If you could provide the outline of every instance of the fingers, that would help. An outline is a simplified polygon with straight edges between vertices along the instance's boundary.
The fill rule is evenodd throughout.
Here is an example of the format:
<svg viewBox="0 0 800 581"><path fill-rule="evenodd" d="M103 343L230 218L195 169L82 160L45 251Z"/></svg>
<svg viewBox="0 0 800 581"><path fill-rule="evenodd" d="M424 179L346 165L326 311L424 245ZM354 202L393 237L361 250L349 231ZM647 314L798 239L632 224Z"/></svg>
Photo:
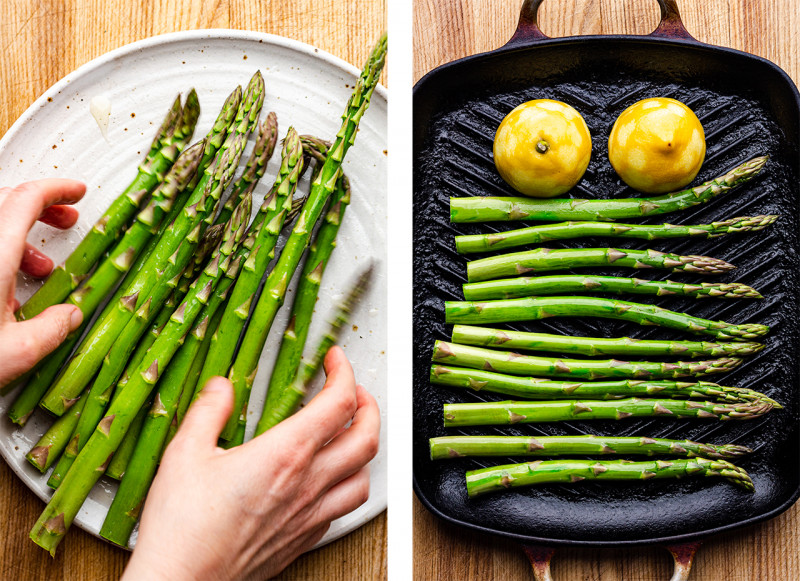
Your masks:
<svg viewBox="0 0 800 581"><path fill-rule="evenodd" d="M36 278L43 278L47 276L52 272L54 265L52 260L44 254L29 244L26 244L23 254L19 269L29 275Z"/></svg>
<svg viewBox="0 0 800 581"><path fill-rule="evenodd" d="M9 279L15 275L17 267L21 262L28 230L43 213L45 209L55 204L72 204L81 199L85 192L85 185L74 180L58 179L44 179L37 181L24 183L10 190L0 206L0 247L4 248L5 258L0 269L0 278Z"/></svg>
<svg viewBox="0 0 800 581"><path fill-rule="evenodd" d="M379 442L380 422L380 414L376 400L359 384L357 390L357 398L358 408L350 427L320 450L315 461L314 469L317 474L313 481L320 482L336 483L348 477L360 469L377 454Z"/></svg>
<svg viewBox="0 0 800 581"><path fill-rule="evenodd" d="M357 472L334 486L321 497L319 503L314 512L314 518L324 521L331 521L350 513L366 502L369 497L370 480L368 467L364 466Z"/></svg>
<svg viewBox="0 0 800 581"><path fill-rule="evenodd" d="M216 448L219 436L228 418L233 407L233 386L228 379L217 376L209 379L201 391L197 400L192 403L173 441L180 446L188 445L208 449Z"/></svg>
<svg viewBox="0 0 800 581"><path fill-rule="evenodd" d="M298 445L306 446L312 454L332 439L352 418L357 408L355 381L352 367L340 347L333 347L328 353L325 359L327 377L324 389L312 399L310 403L297 413L269 430L277 441L298 442ZM266 434L252 440L258 443Z"/></svg>
<svg viewBox="0 0 800 581"><path fill-rule="evenodd" d="M4 341L5 352L3 360L4 374L9 377L16 377L31 368L64 341L68 334L79 327L82 321L82 312L73 305L62 304L50 307L35 317L26 321L12 323L4 328L13 333L13 339Z"/></svg>
<svg viewBox="0 0 800 581"><path fill-rule="evenodd" d="M38 219L41 222L59 229L67 229L72 227L76 222L79 216L78 210L71 206L61 205L53 205L44 210Z"/></svg>

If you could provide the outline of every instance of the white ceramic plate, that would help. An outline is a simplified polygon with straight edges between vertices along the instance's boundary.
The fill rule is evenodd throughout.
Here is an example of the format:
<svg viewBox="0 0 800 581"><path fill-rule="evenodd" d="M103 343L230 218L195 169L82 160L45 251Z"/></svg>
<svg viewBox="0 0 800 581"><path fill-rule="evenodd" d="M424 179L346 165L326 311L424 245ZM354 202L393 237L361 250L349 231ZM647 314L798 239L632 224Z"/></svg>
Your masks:
<svg viewBox="0 0 800 581"><path fill-rule="evenodd" d="M58 262L63 261L103 211L134 177L138 165L176 94L196 88L202 109L194 138L202 137L209 129L227 95L239 84L244 87L257 68L264 74L267 91L263 112L276 111L281 139L291 124L299 131L332 140L339 128L341 115L360 71L356 67L308 45L268 34L228 30L205 30L168 34L133 43L91 61L55 84L24 113L0 141L0 185L10 186L20 182L47 177L69 177L83 180L88 186L87 196L79 203L80 221L66 233L37 223L27 239ZM347 211L333 256L325 273L308 346L315 345L332 306L371 258L379 262L370 292L361 299L350 328L344 331L341 342L352 362L358 379L378 399L385 426L387 369L385 351L387 343L386 230L387 216L386 91L379 86L361 123L357 140L345 159L345 170L352 184L352 204ZM20 478L44 501L52 495L45 479L23 457L52 421L39 410L21 431L8 421L4 413L13 399L14 393L0 400L0 452ZM334 522L320 545L349 533L384 510L387 504L386 461L386 428L381 431L381 449L371 466L370 500L356 511ZM75 523L96 536L118 484L104 477L79 511ZM253 409L259 411L287 315L296 279L268 338L253 391ZM90 113L90 100L103 95L112 102L107 141ZM279 146L255 194L254 203L261 200L274 179L279 157ZM24 302L40 284L19 276L17 298ZM248 438L257 418L250 417ZM299 187L308 192L308 176Z"/></svg>

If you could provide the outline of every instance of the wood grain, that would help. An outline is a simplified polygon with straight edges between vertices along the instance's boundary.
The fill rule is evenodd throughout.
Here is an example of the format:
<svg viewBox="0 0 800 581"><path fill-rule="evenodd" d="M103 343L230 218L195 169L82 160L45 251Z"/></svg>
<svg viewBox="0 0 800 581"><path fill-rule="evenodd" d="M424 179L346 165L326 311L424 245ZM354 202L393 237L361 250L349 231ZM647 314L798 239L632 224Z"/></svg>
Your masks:
<svg viewBox="0 0 800 581"><path fill-rule="evenodd" d="M694 37L704 42L741 49L776 62L797 82L800 78L800 10L796 2L764 0L677 0L685 26ZM518 19L519 1L480 0L416 0L414 11L414 79L418 80L431 69L455 59L500 47L512 36ZM501 538L477 534L438 521L416 500L414 506L414 577L421 581L440 579L516 581L532 579L531 569L518 544ZM767 523L708 539L697 555L691 577L692 581L746 581L764 579L786 581L800 579L800 509L796 506ZM594 34L647 34L657 27L659 12L655 0L545 0L540 11L539 24L544 33L554 37ZM672 572L671 560L666 550L656 547L629 549L558 549L553 561L552 574L555 581L667 580Z"/></svg>
<svg viewBox="0 0 800 581"><path fill-rule="evenodd" d="M175 31L204 28L228 28L261 31L284 36L314 45L360 67L374 42L385 28L385 0L302 0L282 1L256 0L164 0L157 2L141 2L137 0L58 0L42 1L0 0L0 134L4 133L36 98L63 76L90 60L122 45L151 36ZM4 463L0 461L0 580L60 579L70 581L119 579L128 558L127 552L104 543L75 527L63 542L54 560L28 540L27 533L44 506ZM386 519L384 513L354 533L298 560L278 578L287 580L313 579L315 580L386 579Z"/></svg>

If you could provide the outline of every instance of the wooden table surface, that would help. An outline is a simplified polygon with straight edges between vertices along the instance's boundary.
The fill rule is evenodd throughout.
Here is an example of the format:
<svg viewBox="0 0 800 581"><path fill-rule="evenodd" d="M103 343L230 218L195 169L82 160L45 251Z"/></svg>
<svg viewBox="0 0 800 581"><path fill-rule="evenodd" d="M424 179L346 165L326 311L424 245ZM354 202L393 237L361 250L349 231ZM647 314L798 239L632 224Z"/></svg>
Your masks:
<svg viewBox="0 0 800 581"><path fill-rule="evenodd" d="M0 136L40 94L66 74L103 53L146 37L176 31L205 28L227 28L260 31L289 37L318 47L360 67L385 26L385 0L212 0L175 0L158 2L87 0L0 0ZM54 560L28 540L27 533L44 506L2 461L0 466L0 579L25 581L42 579L95 580L119 579L130 553L106 544L75 527L63 542ZM289 580L319 580L386 579L386 522L385 513L344 538L300 558L278 578Z"/></svg>
<svg viewBox="0 0 800 581"><path fill-rule="evenodd" d="M770 59L784 69L797 84L800 79L800 5L794 0L677 0L685 26L696 39L712 44L732 47ZM516 26L520 1L494 0L416 0L414 14L414 76L416 80L433 68L454 59L497 48L510 38ZM503 539L476 534L441 522L414 501L414 554L415 579L428 581L441 579L515 581L533 579L530 567L519 546ZM691 579L695 581L745 581L755 580L792 581L800 578L800 510L796 507L766 523L708 539L697 554ZM540 28L549 36L600 34L647 34L657 26L659 12L655 0L545 0L540 11ZM557 551L551 567L555 581L578 580L667 580L673 570L667 551L657 548L613 549L582 549L568 548Z"/></svg>

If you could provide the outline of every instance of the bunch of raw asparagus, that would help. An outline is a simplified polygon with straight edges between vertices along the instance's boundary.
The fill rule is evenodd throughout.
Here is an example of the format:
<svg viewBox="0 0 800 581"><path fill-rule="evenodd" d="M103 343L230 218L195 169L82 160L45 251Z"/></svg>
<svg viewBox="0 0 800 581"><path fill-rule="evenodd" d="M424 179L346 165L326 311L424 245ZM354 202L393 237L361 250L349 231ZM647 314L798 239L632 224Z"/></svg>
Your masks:
<svg viewBox="0 0 800 581"><path fill-rule="evenodd" d="M178 97L130 186L116 199L66 261L18 311L18 319L28 319L54 303L69 302L82 309L85 324L19 383L25 383L7 413L13 422L23 426L38 405L58 418L26 456L43 473L54 466L47 483L56 491L29 536L53 554L97 480L104 474L122 480L100 534L119 545L126 545L164 449L207 379L215 375L229 376L235 387L235 408L221 437L225 447L243 442L247 406L258 363L275 315L284 301L288 284L310 244L269 388L269 395L256 431L261 433L293 413L372 273L371 266L359 278L345 298L310 361L301 358L324 271L334 249L337 233L350 199L350 187L341 167L383 68L387 46L385 35L373 49L343 114L341 127L332 144L288 130L282 144L280 166L274 183L252 219L253 192L278 142L277 118L272 112L259 122L265 91L262 75L257 71L243 92L240 86L229 96L207 136L187 148L200 112L196 93L192 89L183 105ZM315 165L306 199L294 199L299 178L311 164ZM256 136L253 151L238 181L234 176L250 135ZM289 233L278 254L278 238L284 229Z"/></svg>
<svg viewBox="0 0 800 581"><path fill-rule="evenodd" d="M770 330L763 324L738 324L708 320L647 304L597 297L593 293L747 299L762 298L758 291L741 283L710 283L694 284L624 277L545 273L590 267L661 269L705 275L724 274L735 266L711 257L614 248L532 249L468 261L463 301L445 302L445 322L454 324L451 342L436 341L429 381L434 384L512 396L521 400L444 404L445 427L551 422L570 420L657 417L739 420L759 417L781 405L763 394L744 387L728 387L702 380L707 375L727 372L764 347L756 341ZM430 439L431 459L476 456L664 455L671 458L649 461L565 459L543 460L467 471L466 484L469 496L516 486L554 482L674 478L690 475L721 476L750 491L754 487L746 471L727 462L751 451L745 447L663 439L582 435L549 437L451 436ZM450 198L451 221L456 223L520 220L563 222L533 226L501 233L456 236L456 249L463 254L510 249L525 245L590 236L646 239L709 237L761 230L774 222L778 216L764 215L691 226L623 224L616 220L663 214L703 203L752 179L768 160L759 156L702 185L658 197L627 199L542 199L490 197ZM513 331L482 326L543 319L551 317L599 317L668 328L706 336L703 341L584 337ZM571 359L523 354L518 351L612 357L608 359ZM677 357L682 360L662 363L638 358ZM617 356L638 360L620 361Z"/></svg>

